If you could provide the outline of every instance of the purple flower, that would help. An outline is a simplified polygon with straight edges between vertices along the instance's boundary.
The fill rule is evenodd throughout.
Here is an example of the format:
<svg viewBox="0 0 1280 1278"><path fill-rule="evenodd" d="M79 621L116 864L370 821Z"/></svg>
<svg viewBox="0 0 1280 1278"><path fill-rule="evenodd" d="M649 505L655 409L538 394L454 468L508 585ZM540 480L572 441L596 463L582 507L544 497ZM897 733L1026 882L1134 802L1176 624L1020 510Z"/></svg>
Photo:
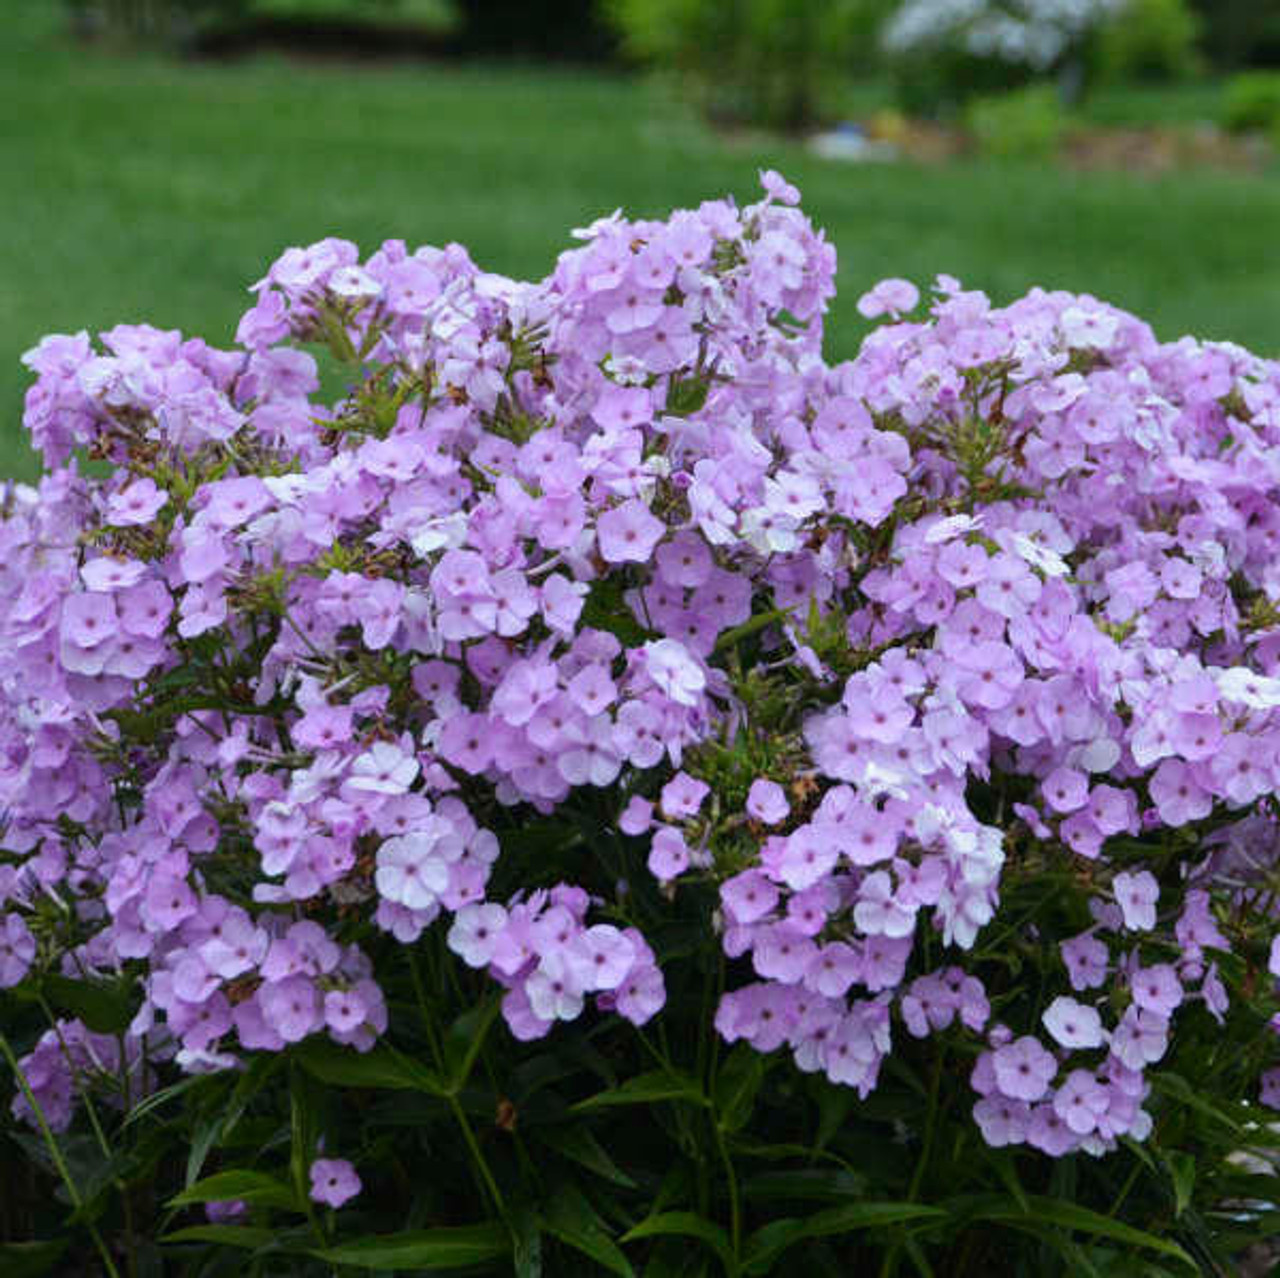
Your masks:
<svg viewBox="0 0 1280 1278"><path fill-rule="evenodd" d="M0 927L0 988L7 988L18 984L25 976L36 953L36 943L24 920L16 914L8 914L3 917L3 923Z"/></svg>
<svg viewBox="0 0 1280 1278"><path fill-rule="evenodd" d="M1162 1058L1167 1048L1169 1023L1165 1018L1134 1005L1128 1008L1111 1036L1111 1052L1118 1061L1128 1068L1135 1071Z"/></svg>
<svg viewBox="0 0 1280 1278"><path fill-rule="evenodd" d="M660 805L663 816L670 820L677 820L695 816L710 790L709 785L680 771L663 787L660 799Z"/></svg>
<svg viewBox="0 0 1280 1278"><path fill-rule="evenodd" d="M584 987L566 953L554 951L543 955L537 968L524 982L525 993L534 1015L543 1021L574 1020L582 1010Z"/></svg>
<svg viewBox="0 0 1280 1278"><path fill-rule="evenodd" d="M648 869L661 882L668 882L676 878L688 868L690 861L689 850L679 830L669 826L661 826L654 835L648 859Z"/></svg>
<svg viewBox="0 0 1280 1278"><path fill-rule="evenodd" d="M637 500L629 500L601 515L597 521L597 537L601 555L608 563L645 562L651 558L655 547L666 531L665 525L653 515L643 503Z"/></svg>
<svg viewBox="0 0 1280 1278"><path fill-rule="evenodd" d="M456 914L447 937L448 947L472 968L486 967L493 957L500 938L508 920L507 911L495 902L464 905Z"/></svg>
<svg viewBox="0 0 1280 1278"><path fill-rule="evenodd" d="M919 290L909 281L898 279L885 279L858 300L857 309L865 318L874 318L887 314L895 316L913 310L919 302Z"/></svg>
<svg viewBox="0 0 1280 1278"><path fill-rule="evenodd" d="M1092 1072L1082 1069L1072 1070L1053 1096L1053 1110L1070 1131L1079 1136L1087 1135L1096 1129L1102 1116L1110 1106L1110 1093L1108 1088L1099 1082Z"/></svg>
<svg viewBox="0 0 1280 1278"><path fill-rule="evenodd" d="M1085 774L1075 769L1060 766L1044 780L1042 788L1046 801L1055 812L1066 813L1074 812L1085 806L1088 801L1088 782Z"/></svg>
<svg viewBox="0 0 1280 1278"><path fill-rule="evenodd" d="M618 827L625 834L636 837L648 832L652 828L654 804L638 795L633 795L618 819Z"/></svg>
<svg viewBox="0 0 1280 1278"><path fill-rule="evenodd" d="M675 640L663 639L645 644L642 650L646 672L659 690L679 704L687 706L696 705L706 684L706 674L684 645Z"/></svg>
<svg viewBox="0 0 1280 1278"><path fill-rule="evenodd" d="M205 1204L205 1216L211 1223L220 1224L232 1223L243 1218L247 1213L247 1203L240 1199L231 1199L227 1200L211 1201Z"/></svg>
<svg viewBox="0 0 1280 1278"><path fill-rule="evenodd" d="M1113 877L1113 891L1123 914L1125 928L1135 931L1150 931L1156 926L1156 906L1159 895L1159 887L1153 875L1147 871L1140 871L1136 873L1120 872Z"/></svg>
<svg viewBox="0 0 1280 1278"><path fill-rule="evenodd" d="M758 778L751 784L746 803L746 810L749 815L767 825L776 825L785 820L789 813L789 805L782 787L775 782L766 778Z"/></svg>
<svg viewBox="0 0 1280 1278"><path fill-rule="evenodd" d="M298 1042L319 1028L323 1022L323 1007L319 992L313 983L305 976L297 975L264 984L258 992L257 997L265 1020L285 1042Z"/></svg>
<svg viewBox="0 0 1280 1278"><path fill-rule="evenodd" d="M431 908L449 885L448 863L438 848L441 840L433 831L418 831L411 834L385 840L378 849L375 880L379 893L386 899L414 910Z"/></svg>
<svg viewBox="0 0 1280 1278"><path fill-rule="evenodd" d="M989 1096L981 1099L974 1106L973 1114L984 1140L989 1146L996 1148L1024 1143L1030 1119L1030 1109L1025 1103L1002 1096Z"/></svg>
<svg viewBox="0 0 1280 1278"><path fill-rule="evenodd" d="M1058 996L1042 1014L1042 1021L1047 1031L1060 1046L1070 1049L1086 1049L1101 1046L1105 1040L1100 1016L1096 1009L1082 1004L1068 997Z"/></svg>
<svg viewBox="0 0 1280 1278"><path fill-rule="evenodd" d="M149 524L168 501L168 492L157 487L152 479L144 477L134 481L108 498L106 514L107 522L117 527L137 526Z"/></svg>
<svg viewBox="0 0 1280 1278"><path fill-rule="evenodd" d="M1000 1090L1006 1097L1031 1102L1037 1101L1043 1097L1058 1069L1057 1061L1033 1036L1023 1036L993 1052L995 1078Z"/></svg>
<svg viewBox="0 0 1280 1278"><path fill-rule="evenodd" d="M1183 987L1174 968L1168 964L1158 964L1148 968L1137 968L1131 973L1130 984L1135 1005L1162 1018L1168 1019L1183 1000Z"/></svg>
<svg viewBox="0 0 1280 1278"><path fill-rule="evenodd" d="M393 795L405 793L419 771L419 763L398 745L390 742L376 742L371 748L354 760L347 784L353 789L368 793Z"/></svg>
<svg viewBox="0 0 1280 1278"><path fill-rule="evenodd" d="M1156 804L1162 821L1169 826L1177 827L1208 816L1213 806L1213 795L1202 785L1194 768L1180 760L1165 759L1160 764L1150 783L1151 795Z"/></svg>
<svg viewBox="0 0 1280 1278"><path fill-rule="evenodd" d="M772 911L779 898L779 891L765 874L758 870L746 870L726 880L720 887L721 901L727 915L735 922L745 924L754 923Z"/></svg>
<svg viewBox="0 0 1280 1278"><path fill-rule="evenodd" d="M1061 952L1073 990L1080 991L1097 987L1104 982L1109 966L1109 952L1106 945L1096 937L1086 934L1061 942Z"/></svg>
<svg viewBox="0 0 1280 1278"><path fill-rule="evenodd" d="M310 1197L314 1201L336 1209L362 1192L362 1184L353 1164L343 1159L318 1158L312 1162L310 1169Z"/></svg>
<svg viewBox="0 0 1280 1278"><path fill-rule="evenodd" d="M1265 1072L1260 1079L1259 1102L1275 1110L1280 1110L1280 1068L1274 1068Z"/></svg>

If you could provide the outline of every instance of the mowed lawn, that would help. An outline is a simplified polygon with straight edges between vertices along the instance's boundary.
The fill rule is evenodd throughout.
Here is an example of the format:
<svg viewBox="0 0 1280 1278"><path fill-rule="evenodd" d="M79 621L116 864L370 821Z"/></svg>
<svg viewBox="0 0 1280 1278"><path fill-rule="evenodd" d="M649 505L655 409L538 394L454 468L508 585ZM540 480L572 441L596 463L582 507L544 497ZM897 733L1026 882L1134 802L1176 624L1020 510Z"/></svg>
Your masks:
<svg viewBox="0 0 1280 1278"><path fill-rule="evenodd" d="M886 274L926 283L942 270L1005 301L1035 284L1092 293L1141 313L1168 339L1189 332L1280 352L1280 171L1258 176L1204 171L1159 179L971 162L945 167L848 165L811 158L800 145L760 139L720 140L666 93L624 76L559 69L415 65L385 67L295 63L276 58L228 64L193 64L81 51L59 41L52 0L8 0L0 55L0 475L32 476L36 464L21 438L22 353L43 334L143 320L229 344L249 285L284 247L335 233L371 249L387 236L422 244L462 240L486 269L539 278L571 240L568 231L619 205L637 215L655 215L723 193L754 199L758 167L777 167L802 187L806 208L839 248L841 290L829 321L828 354L851 356L865 330L854 306L861 291Z"/></svg>

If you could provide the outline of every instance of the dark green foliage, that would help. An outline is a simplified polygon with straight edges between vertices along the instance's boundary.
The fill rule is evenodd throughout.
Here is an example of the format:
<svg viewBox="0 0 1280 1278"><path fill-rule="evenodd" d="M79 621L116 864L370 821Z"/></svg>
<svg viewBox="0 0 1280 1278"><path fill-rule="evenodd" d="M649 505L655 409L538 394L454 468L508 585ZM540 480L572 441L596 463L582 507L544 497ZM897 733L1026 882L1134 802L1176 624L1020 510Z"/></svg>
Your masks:
<svg viewBox="0 0 1280 1278"><path fill-rule="evenodd" d="M1216 65L1225 68L1280 65L1280 0L1193 0L1204 21L1203 50Z"/></svg>
<svg viewBox="0 0 1280 1278"><path fill-rule="evenodd" d="M1229 81L1225 90L1222 111L1222 122L1225 128L1234 132L1254 131L1273 134L1280 141L1280 72L1255 71L1238 74Z"/></svg>
<svg viewBox="0 0 1280 1278"><path fill-rule="evenodd" d="M641 62L677 75L712 119L792 130L813 123L822 113L824 89L830 81L865 71L875 52L878 28L892 6L885 0L605 0L605 8L620 33L624 51Z"/></svg>
<svg viewBox="0 0 1280 1278"><path fill-rule="evenodd" d="M1207 24L1189 0L1129 0L1128 4L1096 34L1088 54L1091 76L1104 81L1177 79L1195 74L1199 68L1198 43Z"/></svg>
<svg viewBox="0 0 1280 1278"><path fill-rule="evenodd" d="M1054 157L1065 135L1067 121L1060 95L1051 86L1033 85L1023 89L992 97L977 98L968 104L964 117L965 124L982 154L1004 160L1048 161Z"/></svg>
<svg viewBox="0 0 1280 1278"><path fill-rule="evenodd" d="M1056 1161L1030 1150L988 1149L973 1123L970 1072L980 1044L957 1028L919 1042L895 1025L895 1050L870 1098L798 1071L789 1059L719 1042L707 1029L717 994L752 978L700 940L712 886L689 883L669 902L643 872L644 843L609 834L600 813L584 808L537 840L513 816L501 832L503 864L524 881L572 871L599 892L621 874L634 886L615 921L638 923L654 940L668 983L668 1007L641 1031L613 1017L587 1016L534 1043L514 1042L497 1012L500 994L484 976L459 967L434 928L410 952L352 920L353 934L387 979L392 1031L366 1055L325 1043L303 1043L236 1074L189 1077L125 1110L97 1109L109 1157L81 1122L58 1143L84 1207L72 1213L40 1138L6 1121L1 1135L31 1189L10 1183L0 1226L0 1253L14 1273L95 1273L85 1228L91 1220L121 1263L151 1247L155 1275L323 1278L334 1272L448 1272L554 1278L567 1273L749 1276L798 1272L1055 1278L1217 1274L1280 1216L1277 1180L1232 1157L1237 1150L1280 1151L1248 1097L1265 1037L1263 999L1256 1022L1226 1037L1205 1008L1185 1008L1177 1052L1153 1071L1153 1137L1099 1159L1080 1154ZM1001 1020L1030 1024L1062 977L1055 940L1088 924L1082 872L1026 837L1012 840L1003 903L972 957ZM306 1202L306 1169L323 1141L326 1154L354 1159L365 1191L337 1214ZM0 1018L23 1048L40 1029L38 1015L0 998ZM209 1223L202 1205L234 1198L248 1204L238 1221ZM1224 980L1234 988L1253 979L1244 963L1221 956ZM973 793L975 812L1000 803L998 794ZM930 964L938 942L921 936ZM744 659L759 637L742 637Z"/></svg>

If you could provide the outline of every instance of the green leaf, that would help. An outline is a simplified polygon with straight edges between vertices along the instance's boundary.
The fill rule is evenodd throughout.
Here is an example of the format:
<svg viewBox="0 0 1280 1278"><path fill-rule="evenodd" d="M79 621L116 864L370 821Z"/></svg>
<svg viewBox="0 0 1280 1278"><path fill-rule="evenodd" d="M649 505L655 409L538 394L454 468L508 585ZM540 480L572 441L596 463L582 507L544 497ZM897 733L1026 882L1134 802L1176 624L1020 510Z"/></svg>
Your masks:
<svg viewBox="0 0 1280 1278"><path fill-rule="evenodd" d="M614 1241L606 1226L584 1195L575 1186L566 1183L556 1193L543 1210L542 1223L544 1229L562 1242L594 1260L610 1272L626 1278L633 1278L633 1270L629 1261Z"/></svg>
<svg viewBox="0 0 1280 1278"><path fill-rule="evenodd" d="M421 1091L436 1096L448 1096L448 1088L433 1070L387 1046L378 1046L365 1053L360 1053L325 1040L313 1038L294 1048L290 1055L304 1070L320 1081L332 1086L360 1088Z"/></svg>
<svg viewBox="0 0 1280 1278"><path fill-rule="evenodd" d="M819 1110L819 1121L814 1146L818 1151L824 1149L843 1126L856 1103L856 1095L851 1088L835 1085L820 1076L813 1080L812 1086L816 1089L815 1100Z"/></svg>
<svg viewBox="0 0 1280 1278"><path fill-rule="evenodd" d="M221 1080L216 1075L206 1074L198 1074L183 1079L157 1091L144 1098L131 1108L122 1123L122 1127L127 1127L161 1108L170 1100L195 1088L210 1088L219 1084Z"/></svg>
<svg viewBox="0 0 1280 1278"><path fill-rule="evenodd" d="M780 1252L804 1239L851 1233L861 1229L873 1228L930 1218L937 1219L947 1215L943 1210L918 1204L890 1202L863 1202L829 1209L802 1220L787 1220L773 1222L759 1230L748 1240L745 1257L744 1272L750 1274L767 1274Z"/></svg>
<svg viewBox="0 0 1280 1278"><path fill-rule="evenodd" d="M1195 1261L1178 1245L1078 1205L1043 1196L1028 1195L1026 1212L1002 1196L982 1196L986 1201L970 1199L970 1208L964 1213L969 1220L1025 1223L1029 1218L1042 1226L1047 1224L1148 1249L1178 1260L1196 1271L1198 1267Z"/></svg>
<svg viewBox="0 0 1280 1278"><path fill-rule="evenodd" d="M191 1139L186 1166L185 1183L188 1187L197 1181L210 1151L214 1145L222 1129L223 1117L220 1113L205 1118L197 1127Z"/></svg>
<svg viewBox="0 0 1280 1278"><path fill-rule="evenodd" d="M572 1111L583 1112L613 1106L647 1104L670 1100L682 1100L706 1107L709 1102L692 1076L664 1070L655 1070L635 1076L621 1086L599 1093L572 1106Z"/></svg>
<svg viewBox="0 0 1280 1278"><path fill-rule="evenodd" d="M246 1169L219 1172L194 1183L169 1200L169 1207L179 1207L216 1201L241 1200L251 1205L274 1206L296 1211L301 1209L292 1187L265 1173Z"/></svg>
<svg viewBox="0 0 1280 1278"><path fill-rule="evenodd" d="M225 1143L242 1120L244 1114L253 1098L259 1094L277 1071L285 1066L285 1059L281 1054L273 1053L254 1058L249 1065L239 1076L229 1098L219 1106L221 1117L220 1141Z"/></svg>
<svg viewBox="0 0 1280 1278"><path fill-rule="evenodd" d="M695 1237L715 1251L729 1273L735 1273L738 1267L729 1235L723 1227L692 1212L686 1211L670 1211L648 1217L624 1235L622 1241L627 1242L647 1237L671 1235Z"/></svg>
<svg viewBox="0 0 1280 1278"><path fill-rule="evenodd" d="M181 1229L163 1236L160 1241L167 1244L188 1243L206 1243L255 1250L269 1245L277 1239L276 1231L264 1228L221 1224L206 1224Z"/></svg>
<svg viewBox="0 0 1280 1278"><path fill-rule="evenodd" d="M622 1171L610 1157L589 1128L582 1124L545 1126L537 1130L537 1139L559 1154L579 1164L603 1179L626 1188L636 1188L636 1182Z"/></svg>
<svg viewBox="0 0 1280 1278"><path fill-rule="evenodd" d="M62 1238L53 1240L0 1244L0 1269L7 1278L36 1278L49 1272L59 1260L69 1245L70 1239Z"/></svg>
<svg viewBox="0 0 1280 1278"><path fill-rule="evenodd" d="M756 1096L768 1070L768 1059L744 1042L734 1048L717 1071L714 1089L714 1103L718 1123L724 1132L736 1132L745 1125L753 1110Z"/></svg>
<svg viewBox="0 0 1280 1278"><path fill-rule="evenodd" d="M791 608L780 608L753 616L751 619L721 633L713 647L713 654L724 652L740 641L765 629L775 623L789 620L792 613Z"/></svg>
<svg viewBox="0 0 1280 1278"><path fill-rule="evenodd" d="M857 1198L865 1191L866 1178L852 1172L821 1169L804 1169L761 1173L748 1179L743 1186L744 1197L752 1200L769 1201L828 1201L845 1202Z"/></svg>
<svg viewBox="0 0 1280 1278"><path fill-rule="evenodd" d="M121 1033L128 1028L137 1010L134 1001L135 985L128 981L101 981L79 980L51 973L43 979L43 993L52 1006L77 1018L94 1032L113 1035Z"/></svg>
<svg viewBox="0 0 1280 1278"><path fill-rule="evenodd" d="M310 1253L332 1265L344 1265L376 1271L393 1271L399 1269L441 1270L485 1264L510 1254L512 1247L511 1235L505 1226L496 1221L477 1225L406 1231L394 1234L369 1236L323 1250Z"/></svg>
<svg viewBox="0 0 1280 1278"><path fill-rule="evenodd" d="M1241 1123L1227 1113L1211 1104L1182 1077L1166 1070L1147 1075L1154 1090L1169 1096L1213 1120L1217 1124L1227 1128L1232 1138L1238 1138L1244 1133Z"/></svg>
<svg viewBox="0 0 1280 1278"><path fill-rule="evenodd" d="M1025 1214L1029 1213L1029 1205L1026 1193L1018 1176L1013 1154L1008 1148L987 1150L987 1159L993 1167L1019 1209Z"/></svg>
<svg viewBox="0 0 1280 1278"><path fill-rule="evenodd" d="M709 381L704 377L697 376L685 379L673 376L669 381L665 413L670 416L686 417L698 411L705 405L710 387Z"/></svg>
<svg viewBox="0 0 1280 1278"><path fill-rule="evenodd" d="M451 1089L456 1092L465 1084L486 1037L500 1010L502 996L494 995L479 1006L466 1012L456 1019L448 1030L444 1044L444 1051L451 1079Z"/></svg>
<svg viewBox="0 0 1280 1278"><path fill-rule="evenodd" d="M1037 1239L1046 1247L1062 1258L1067 1266L1062 1272L1081 1278L1102 1278L1101 1273L1082 1248L1048 1225L1042 1224L1028 1217L1024 1220L1005 1222L1007 1227L1026 1234Z"/></svg>
<svg viewBox="0 0 1280 1278"><path fill-rule="evenodd" d="M623 586L616 577L599 577L592 584L584 602L580 617L580 624L609 632L627 647L639 646L651 635L635 618L625 599Z"/></svg>
<svg viewBox="0 0 1280 1278"><path fill-rule="evenodd" d="M509 1212L508 1219L512 1235L512 1262L514 1278L542 1278L543 1269L540 1226L536 1213L526 1204L517 1207Z"/></svg>
<svg viewBox="0 0 1280 1278"><path fill-rule="evenodd" d="M1196 1176L1196 1161L1193 1155L1186 1152L1170 1152L1162 1156L1168 1169L1174 1190L1175 1202L1175 1218L1181 1218L1192 1201Z"/></svg>

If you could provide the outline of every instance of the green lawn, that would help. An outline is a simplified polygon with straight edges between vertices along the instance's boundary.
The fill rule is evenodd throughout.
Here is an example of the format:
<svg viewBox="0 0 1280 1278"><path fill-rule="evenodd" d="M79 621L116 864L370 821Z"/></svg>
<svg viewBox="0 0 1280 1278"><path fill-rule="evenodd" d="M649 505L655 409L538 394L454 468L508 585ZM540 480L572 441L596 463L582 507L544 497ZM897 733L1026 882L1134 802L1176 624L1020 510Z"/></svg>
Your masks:
<svg viewBox="0 0 1280 1278"><path fill-rule="evenodd" d="M42 334L144 319L229 343L248 286L283 247L338 233L371 248L388 236L416 243L460 240L489 269L540 277L568 241L568 230L618 205L647 216L725 192L753 198L757 167L777 166L803 188L807 208L840 250L840 294L830 321L829 353L851 356L863 331L853 305L862 290L883 275L903 275L925 283L944 270L1005 300L1034 284L1092 292L1140 312L1167 338L1191 331L1280 354L1280 172L1258 177L1204 172L1161 180L971 163L938 170L905 165L859 167L815 160L796 145L755 139L723 143L659 91L625 78L563 70L451 67L343 68L263 60L231 65L193 65L81 52L56 42L52 0L6 0L6 35L0 50L0 161L0 473L32 475L35 461L19 442L20 397L26 378L16 359Z"/></svg>

